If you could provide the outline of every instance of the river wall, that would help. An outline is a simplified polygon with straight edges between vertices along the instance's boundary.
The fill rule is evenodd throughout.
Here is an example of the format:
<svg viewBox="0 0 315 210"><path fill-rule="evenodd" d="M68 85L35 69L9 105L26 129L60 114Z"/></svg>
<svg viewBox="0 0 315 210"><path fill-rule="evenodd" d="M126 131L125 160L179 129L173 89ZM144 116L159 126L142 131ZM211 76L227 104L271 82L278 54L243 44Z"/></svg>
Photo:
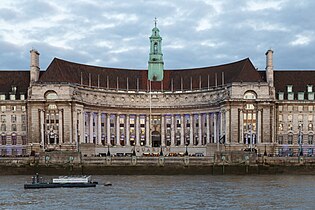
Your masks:
<svg viewBox="0 0 315 210"><path fill-rule="evenodd" d="M258 156L254 153L238 152L222 153L218 153L211 157L196 157L192 156L172 157L166 157L162 156L154 157L133 156L127 157L88 157L82 156L78 153L68 152L57 153L47 153L36 156L24 157L0 157L0 175L30 175L37 173L48 175L77 175L81 174L102 175L199 175L208 174L212 175L235 174L243 175L248 174L315 174L315 157L276 157Z"/></svg>

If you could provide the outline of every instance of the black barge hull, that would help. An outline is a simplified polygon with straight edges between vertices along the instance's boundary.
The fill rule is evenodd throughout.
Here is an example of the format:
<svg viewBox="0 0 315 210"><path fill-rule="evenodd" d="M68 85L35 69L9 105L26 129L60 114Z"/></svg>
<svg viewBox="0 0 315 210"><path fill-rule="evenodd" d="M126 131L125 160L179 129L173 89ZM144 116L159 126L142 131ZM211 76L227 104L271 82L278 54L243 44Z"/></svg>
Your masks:
<svg viewBox="0 0 315 210"><path fill-rule="evenodd" d="M49 188L81 188L92 187L96 187L96 184L94 183L36 183L32 184L24 184L24 189L32 189Z"/></svg>

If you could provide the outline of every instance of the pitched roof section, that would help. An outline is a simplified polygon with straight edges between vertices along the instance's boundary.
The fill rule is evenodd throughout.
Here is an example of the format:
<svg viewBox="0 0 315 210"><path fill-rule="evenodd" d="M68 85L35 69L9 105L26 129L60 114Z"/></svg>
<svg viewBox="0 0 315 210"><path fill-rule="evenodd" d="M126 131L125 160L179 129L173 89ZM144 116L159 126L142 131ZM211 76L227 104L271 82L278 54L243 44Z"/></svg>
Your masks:
<svg viewBox="0 0 315 210"><path fill-rule="evenodd" d="M1 93L5 93L7 94L12 91L12 87L15 86L17 87L17 93L27 93L27 90L29 86L30 80L30 72L28 71L0 71L0 91Z"/></svg>
<svg viewBox="0 0 315 210"><path fill-rule="evenodd" d="M274 80L276 92L283 92L287 93L287 85L292 85L293 87L293 92L297 93L298 92L306 92L307 90L307 85L313 85L315 88L315 70L309 70L305 71L274 71Z"/></svg>
<svg viewBox="0 0 315 210"><path fill-rule="evenodd" d="M100 67L80 64L67 61L55 58L44 73L40 77L39 82L61 82L74 83L105 88L114 89L144 90L148 90L149 86L147 78L148 70L135 70L111 68ZM164 70L164 80L160 82L152 82L151 86L152 90L186 90L204 88L234 82L252 82L263 81L260 75L248 58L243 60L228 64L210 67L190 69L172 70Z"/></svg>

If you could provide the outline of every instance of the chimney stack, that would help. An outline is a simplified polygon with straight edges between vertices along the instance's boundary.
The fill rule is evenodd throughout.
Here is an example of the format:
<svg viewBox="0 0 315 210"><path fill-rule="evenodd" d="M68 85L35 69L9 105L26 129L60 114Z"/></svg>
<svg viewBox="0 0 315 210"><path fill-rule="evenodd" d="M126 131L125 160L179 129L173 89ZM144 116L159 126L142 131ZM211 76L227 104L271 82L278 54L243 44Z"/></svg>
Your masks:
<svg viewBox="0 0 315 210"><path fill-rule="evenodd" d="M268 83L272 88L274 85L274 80L273 63L273 52L270 48L266 53L265 56L266 54L266 78Z"/></svg>
<svg viewBox="0 0 315 210"><path fill-rule="evenodd" d="M37 81L38 81L39 77L40 68L39 65L39 55L40 55L38 51L34 49L30 50L30 56L31 54L30 60L31 58L30 63L30 82L33 83Z"/></svg>

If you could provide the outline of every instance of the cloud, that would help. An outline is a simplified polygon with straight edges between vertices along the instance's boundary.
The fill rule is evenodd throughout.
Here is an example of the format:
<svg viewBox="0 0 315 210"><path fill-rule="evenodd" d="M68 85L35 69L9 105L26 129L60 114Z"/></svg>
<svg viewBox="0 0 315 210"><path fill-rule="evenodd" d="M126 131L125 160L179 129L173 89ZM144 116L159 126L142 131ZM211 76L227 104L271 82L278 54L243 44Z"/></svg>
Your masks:
<svg viewBox="0 0 315 210"><path fill-rule="evenodd" d="M265 51L271 47L275 52L275 68L284 69L304 69L308 68L315 69L315 65L311 62L315 59L313 32L315 27L314 16L315 2L309 1L268 0L264 1L248 0L241 1L229 0L216 1L208 0L183 1L179 0L135 0L131 2L122 0L79 0L75 2L60 0L18 0L14 1L4 0L0 5L0 63L0 69L29 69L29 50L34 47L41 53L40 60L42 69L46 68L54 57L91 65L137 69L146 69L149 51L149 37L154 26L154 17L158 18L158 26L163 39L162 44L165 65L167 69L185 68L216 65L232 62L248 57L252 60L253 64L260 69L265 69ZM300 53L296 54L297 49Z"/></svg>

